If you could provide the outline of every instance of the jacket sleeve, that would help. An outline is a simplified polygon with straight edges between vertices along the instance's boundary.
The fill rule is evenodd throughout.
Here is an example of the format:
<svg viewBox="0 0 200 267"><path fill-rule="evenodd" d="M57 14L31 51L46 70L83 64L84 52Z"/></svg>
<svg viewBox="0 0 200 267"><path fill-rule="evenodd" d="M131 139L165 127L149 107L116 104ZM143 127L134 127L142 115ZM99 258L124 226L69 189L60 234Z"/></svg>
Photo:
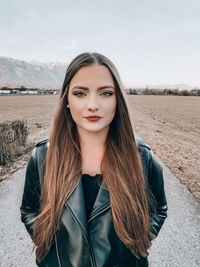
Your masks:
<svg viewBox="0 0 200 267"><path fill-rule="evenodd" d="M155 157L154 153L150 150L150 155L149 176L149 185L155 201L155 211L150 217L150 222L151 230L155 238L158 234L167 216L167 208L168 210L167 204L164 187L163 170L162 166L159 163Z"/></svg>
<svg viewBox="0 0 200 267"><path fill-rule="evenodd" d="M21 206L20 208L21 216L21 220L24 224L30 236L32 237L34 228L36 222L32 220L38 215L40 207L40 201L41 189L39 176L38 171L36 155L37 151L37 148L34 148L32 152L29 160L27 165L26 172L25 180L24 189Z"/></svg>

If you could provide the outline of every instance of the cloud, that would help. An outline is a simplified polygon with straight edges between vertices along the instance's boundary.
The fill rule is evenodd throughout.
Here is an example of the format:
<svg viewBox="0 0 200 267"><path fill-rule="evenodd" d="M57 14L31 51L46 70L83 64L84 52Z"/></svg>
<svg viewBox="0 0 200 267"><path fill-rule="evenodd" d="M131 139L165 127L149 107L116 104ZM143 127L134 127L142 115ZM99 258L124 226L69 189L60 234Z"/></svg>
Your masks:
<svg viewBox="0 0 200 267"><path fill-rule="evenodd" d="M79 44L80 46L79 41L75 40L70 40L72 41L69 41L62 45L60 47L61 50L68 50L78 48Z"/></svg>

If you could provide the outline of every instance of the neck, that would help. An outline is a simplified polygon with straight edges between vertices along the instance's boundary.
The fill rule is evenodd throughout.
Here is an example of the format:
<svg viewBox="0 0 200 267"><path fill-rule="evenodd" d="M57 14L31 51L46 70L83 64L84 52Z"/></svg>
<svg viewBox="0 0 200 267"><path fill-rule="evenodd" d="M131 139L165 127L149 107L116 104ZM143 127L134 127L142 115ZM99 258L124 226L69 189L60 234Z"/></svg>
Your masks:
<svg viewBox="0 0 200 267"><path fill-rule="evenodd" d="M93 175L98 174L96 173L101 173L101 163L104 152L106 138L108 133L108 128L107 128L102 131L96 132L92 132L86 131L83 129L78 129L79 140L81 149L82 167L82 173L87 173Z"/></svg>
<svg viewBox="0 0 200 267"><path fill-rule="evenodd" d="M103 131L95 132L91 132L83 130L85 129L78 128L79 142L80 142L81 150L83 150L88 149L92 151L102 149L103 151L105 144L105 143L107 136L109 128L103 129Z"/></svg>

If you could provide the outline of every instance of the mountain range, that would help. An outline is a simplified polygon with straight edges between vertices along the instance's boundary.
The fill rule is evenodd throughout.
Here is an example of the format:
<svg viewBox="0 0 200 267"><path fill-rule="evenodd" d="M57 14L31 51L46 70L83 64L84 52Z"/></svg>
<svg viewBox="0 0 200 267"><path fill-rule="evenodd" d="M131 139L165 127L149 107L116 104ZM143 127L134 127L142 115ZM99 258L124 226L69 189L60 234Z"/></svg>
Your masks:
<svg viewBox="0 0 200 267"><path fill-rule="evenodd" d="M42 89L42 88L47 89L57 89L61 88L64 78L66 70L67 64L63 63L49 62L44 63L33 61L26 61L5 57L0 57L0 87L6 86L9 87L17 87L24 86L30 88L34 88L34 87ZM185 89L190 90L194 88L187 84L176 84L172 85L168 84L162 84L158 85L133 86L132 88L144 88L149 87L147 88L162 89Z"/></svg>
<svg viewBox="0 0 200 267"><path fill-rule="evenodd" d="M5 57L0 57L0 87L4 86L17 87L23 86L31 88L43 88L47 89L49 88L53 88L57 89L61 87L63 82L66 70L67 64L51 62L43 63L32 61L28 62L21 60L14 59Z"/></svg>

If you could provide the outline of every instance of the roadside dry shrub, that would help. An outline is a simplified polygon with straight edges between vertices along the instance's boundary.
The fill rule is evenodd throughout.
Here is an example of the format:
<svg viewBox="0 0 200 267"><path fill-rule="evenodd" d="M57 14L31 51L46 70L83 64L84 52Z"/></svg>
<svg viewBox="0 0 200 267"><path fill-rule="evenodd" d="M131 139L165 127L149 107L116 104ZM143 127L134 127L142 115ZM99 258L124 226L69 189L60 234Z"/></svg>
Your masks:
<svg viewBox="0 0 200 267"><path fill-rule="evenodd" d="M181 91L180 90L180 95L185 96L191 96L191 92L185 89Z"/></svg>
<svg viewBox="0 0 200 267"><path fill-rule="evenodd" d="M196 88L195 88L191 90L183 89L184 90L174 89L166 89L168 88L163 89L151 88L146 87L145 89L137 88L139 89L131 89L133 88L126 89L126 93L128 94L141 95L169 95L186 96L200 96L200 89Z"/></svg>
<svg viewBox="0 0 200 267"><path fill-rule="evenodd" d="M28 121L22 120L15 120L11 121L7 121L0 123L0 165L6 165L7 163L12 161L18 157L22 154L26 145L28 135L27 122Z"/></svg>

